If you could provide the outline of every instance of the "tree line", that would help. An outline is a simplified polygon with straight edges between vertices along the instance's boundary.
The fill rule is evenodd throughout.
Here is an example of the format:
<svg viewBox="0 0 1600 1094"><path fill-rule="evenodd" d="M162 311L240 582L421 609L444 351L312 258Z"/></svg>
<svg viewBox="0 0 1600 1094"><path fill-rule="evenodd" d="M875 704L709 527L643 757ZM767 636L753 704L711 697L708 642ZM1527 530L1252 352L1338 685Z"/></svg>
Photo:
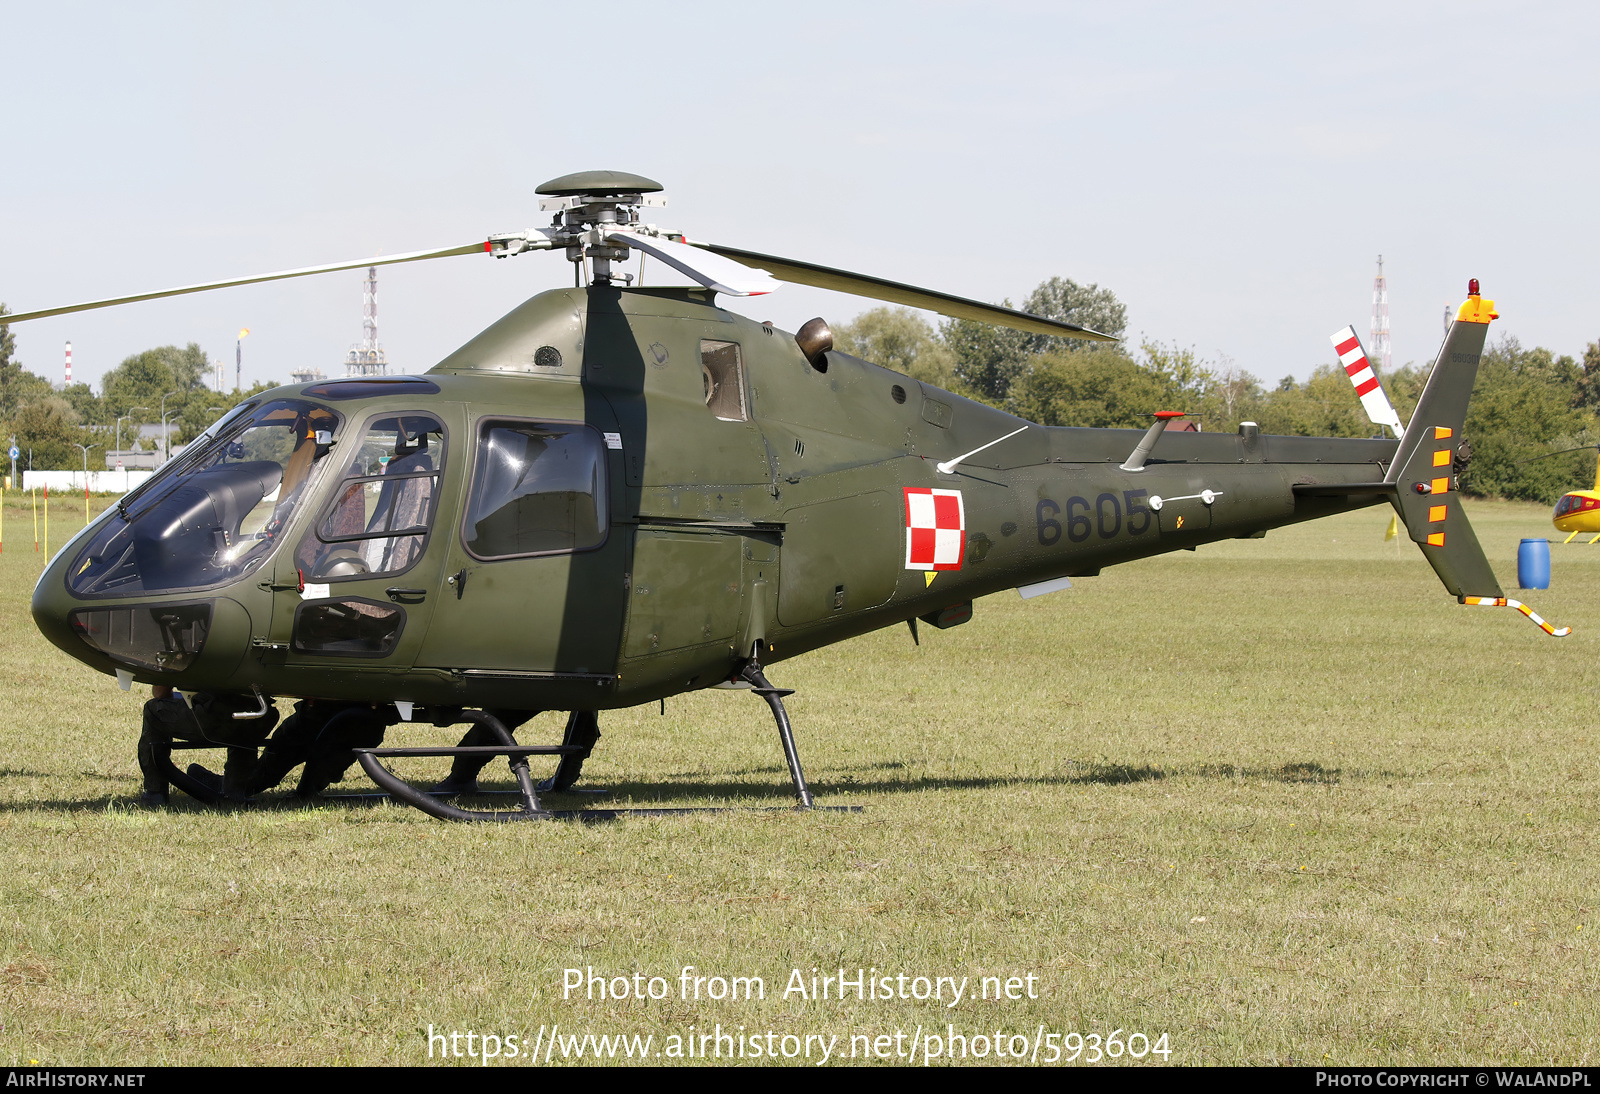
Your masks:
<svg viewBox="0 0 1600 1094"><path fill-rule="evenodd" d="M1367 418L1337 362L1319 365L1303 383L1288 375L1272 386L1227 360L1205 360L1193 349L1144 340L1135 352L1126 344L1127 310L1111 290L1058 277L1042 282L1021 304L1022 310L1097 330L1120 340L1106 344L1035 335L973 321L951 319L935 327L909 309L880 307L834 329L838 349L1047 426L1143 427L1155 410L1184 410L1200 420L1207 431L1231 431L1248 419L1268 433L1352 437L1374 436L1378 430ZM1482 360L1464 433L1473 446L1473 459L1461 479L1470 494L1553 503L1564 491L1594 482L1595 450L1534 459L1562 449L1600 444L1600 342L1589 344L1580 360L1504 337L1490 344ZM174 446L191 440L233 405L272 386L263 382L243 392L221 393L204 386L210 362L199 344L157 347L129 356L103 377L99 395L85 382L58 389L14 358L14 336L0 320L0 441L14 435L24 454L18 465L43 470L81 468L81 445L93 445L88 465L102 468L122 416L123 448L135 448L138 425L160 422L163 394ZM1407 365L1381 378L1403 420L1409 419L1427 379L1428 366Z"/></svg>
<svg viewBox="0 0 1600 1094"><path fill-rule="evenodd" d="M1316 367L1304 382L1287 375L1272 386L1226 359L1206 360L1193 349L1144 340L1135 352L1126 344L1127 310L1111 290L1058 277L1043 282L1021 303L1022 310L1112 335L1120 341L1108 343L1034 335L968 320L948 320L935 327L911 309L879 307L835 328L836 348L1043 425L1134 428L1148 425L1155 410L1182 410L1199 419L1206 431L1235 431L1241 421L1255 421L1264 433L1369 438L1380 431L1366 416L1342 367L1334 360ZM1462 475L1462 488L1473 495L1554 503L1565 491L1593 484L1596 468L1595 449L1535 460L1562 449L1600 443L1600 342L1590 343L1581 360L1540 347L1525 349L1515 337L1501 337L1486 348L1463 434L1471 443L1474 457ZM1380 378L1403 421L1408 421L1427 381L1432 362L1395 369Z"/></svg>
<svg viewBox="0 0 1600 1094"><path fill-rule="evenodd" d="M85 457L79 445L93 446L86 457L90 471L105 468L105 453L116 445L117 421L121 417L121 444L126 450L137 449L140 425L162 422L163 395L172 446L189 442L235 404L275 384L260 384L244 392L218 392L205 386L204 379L210 369L209 358L198 344L159 347L129 356L102 377L99 395L83 381L60 388L24 367L15 357L15 337L0 318L0 443L14 436L21 453L18 468L40 470L75 470L83 468ZM0 317L9 312L0 302Z"/></svg>

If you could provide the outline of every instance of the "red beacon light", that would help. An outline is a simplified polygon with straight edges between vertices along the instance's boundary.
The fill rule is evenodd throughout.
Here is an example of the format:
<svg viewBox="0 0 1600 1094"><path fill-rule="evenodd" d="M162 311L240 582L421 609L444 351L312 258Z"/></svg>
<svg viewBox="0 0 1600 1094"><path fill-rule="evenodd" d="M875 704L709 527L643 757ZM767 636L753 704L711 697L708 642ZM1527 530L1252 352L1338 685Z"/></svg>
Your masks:
<svg viewBox="0 0 1600 1094"><path fill-rule="evenodd" d="M1480 288L1479 279L1475 278L1469 278L1468 295L1472 297L1476 297L1480 295Z"/></svg>

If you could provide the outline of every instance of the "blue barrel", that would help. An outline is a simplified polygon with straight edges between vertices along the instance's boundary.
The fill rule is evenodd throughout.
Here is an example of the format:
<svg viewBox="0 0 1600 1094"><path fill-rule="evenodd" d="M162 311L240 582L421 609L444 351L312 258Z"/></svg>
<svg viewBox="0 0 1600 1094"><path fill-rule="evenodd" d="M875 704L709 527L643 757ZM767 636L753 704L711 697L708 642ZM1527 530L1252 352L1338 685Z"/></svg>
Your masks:
<svg viewBox="0 0 1600 1094"><path fill-rule="evenodd" d="M1518 552L1518 575L1519 587L1523 589L1547 589L1550 584L1551 565L1550 560L1549 541L1545 538L1525 538L1521 540Z"/></svg>

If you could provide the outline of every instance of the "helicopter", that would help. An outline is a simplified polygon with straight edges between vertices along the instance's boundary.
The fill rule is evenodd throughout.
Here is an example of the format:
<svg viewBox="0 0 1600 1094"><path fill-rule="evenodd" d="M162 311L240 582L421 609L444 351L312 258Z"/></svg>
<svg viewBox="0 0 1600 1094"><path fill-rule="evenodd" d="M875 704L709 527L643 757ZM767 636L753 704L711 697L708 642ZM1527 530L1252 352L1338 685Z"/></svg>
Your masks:
<svg viewBox="0 0 1600 1094"><path fill-rule="evenodd" d="M171 763L172 747L223 747L265 763L295 718L303 747L277 749L279 768L305 761L300 793L314 793L357 761L382 791L439 819L505 821L553 817L538 795L571 787L599 736L598 714L713 686L750 690L770 707L799 808L814 807L773 664L892 624L952 629L970 620L976 598L1007 589L1038 597L1113 565L1379 504L1390 503L1448 591L1463 604L1516 607L1552 635L1566 634L1503 594L1460 504L1454 458L1494 305L1471 281L1409 427L1395 440L1269 436L1247 421L1233 434L1168 430L1184 411L1162 411L1146 430L1043 427L836 350L822 318L789 333L718 307L716 296L755 297L791 281L1046 335L1112 341L1084 327L880 278L685 237L642 220L664 188L643 176L603 170L562 176L536 189L553 223L455 247L310 267L10 315L8 322L269 280L482 252L501 259L531 251L563 251L575 284L536 294L421 375L323 380L255 394L73 538L47 565L34 590L31 614L44 637L89 668L153 687L156 703L191 725L156 734L158 778L205 802L224 800L216 784ZM499 756L517 778L517 809L464 808L478 768ZM471 726L459 745L382 747L384 730L402 722ZM452 778L430 793L393 772L395 758L452 756ZM522 744L513 731L536 711L570 711L562 744ZM641 285L621 266L635 250L690 280L689 287ZM278 699L298 699L298 713L269 738ZM556 775L536 785L528 758L556 757Z"/></svg>
<svg viewBox="0 0 1600 1094"><path fill-rule="evenodd" d="M1595 533L1589 541L1591 545L1600 540L1600 466L1597 466L1596 481L1593 488L1569 491L1559 499L1552 513L1552 522L1557 531L1569 533L1563 543L1569 543L1580 534ZM1578 451L1592 450L1600 447L1595 445L1585 445L1554 452L1525 462L1530 462Z"/></svg>

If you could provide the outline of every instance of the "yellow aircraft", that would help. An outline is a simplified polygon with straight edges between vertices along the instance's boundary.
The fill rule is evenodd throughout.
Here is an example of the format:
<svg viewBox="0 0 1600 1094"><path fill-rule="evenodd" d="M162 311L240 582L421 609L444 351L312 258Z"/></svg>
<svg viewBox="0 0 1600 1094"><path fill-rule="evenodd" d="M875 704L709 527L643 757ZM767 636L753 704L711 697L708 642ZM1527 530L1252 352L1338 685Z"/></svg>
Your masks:
<svg viewBox="0 0 1600 1094"><path fill-rule="evenodd" d="M1584 533L1594 533L1591 544L1600 539L1600 465L1597 465L1596 482L1592 489L1571 491L1560 498L1552 514L1553 525L1558 531L1570 533L1562 543L1569 543L1578 535ZM1582 446L1589 449L1597 446ZM1578 451L1582 449L1572 449L1566 451Z"/></svg>

